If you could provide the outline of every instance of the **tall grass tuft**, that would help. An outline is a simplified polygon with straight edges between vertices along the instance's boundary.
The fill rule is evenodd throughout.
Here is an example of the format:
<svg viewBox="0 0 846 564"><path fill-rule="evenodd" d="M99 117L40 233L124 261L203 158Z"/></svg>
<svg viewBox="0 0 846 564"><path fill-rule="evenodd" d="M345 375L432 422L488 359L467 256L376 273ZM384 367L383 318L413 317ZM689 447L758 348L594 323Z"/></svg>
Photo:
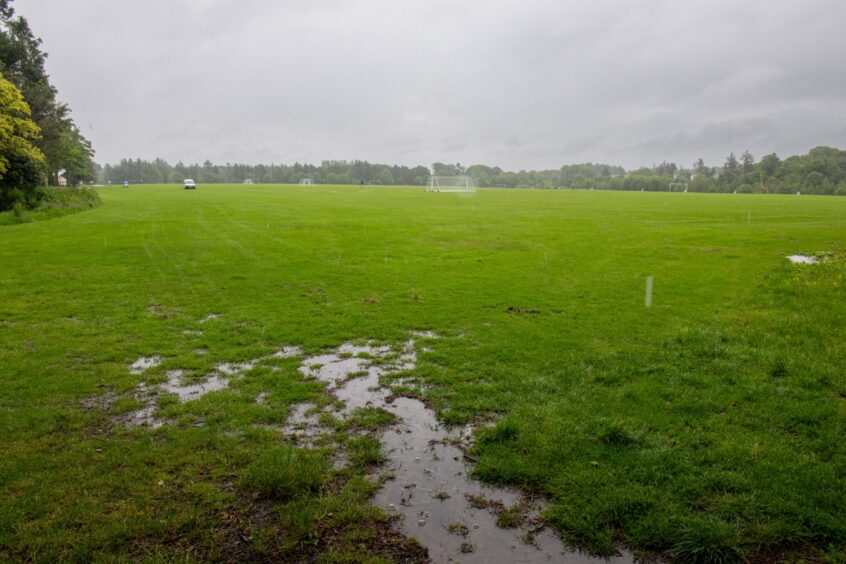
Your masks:
<svg viewBox="0 0 846 564"><path fill-rule="evenodd" d="M704 517L687 523L680 528L678 539L670 551L671 556L677 561L695 564L731 564L747 561L740 545L740 532L737 526L711 517Z"/></svg>
<svg viewBox="0 0 846 564"><path fill-rule="evenodd" d="M253 463L248 466L242 478L242 485L267 496L291 498L319 489L324 484L329 466L323 454L285 445L263 452Z"/></svg>

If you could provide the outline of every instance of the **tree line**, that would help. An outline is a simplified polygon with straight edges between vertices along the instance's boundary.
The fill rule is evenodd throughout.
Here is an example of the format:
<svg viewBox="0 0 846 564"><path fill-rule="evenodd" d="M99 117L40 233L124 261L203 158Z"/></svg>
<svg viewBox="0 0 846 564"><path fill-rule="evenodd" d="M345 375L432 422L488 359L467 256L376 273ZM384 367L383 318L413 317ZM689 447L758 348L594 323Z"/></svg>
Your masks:
<svg viewBox="0 0 846 564"><path fill-rule="evenodd" d="M47 55L41 49L41 40L34 35L26 19L15 15L11 0L0 0L0 209L22 206L34 207L43 193L38 188L44 184L55 185L63 179L71 186L94 179L93 150L89 141L82 135L71 117L69 107L58 100L56 88L51 85L45 66Z"/></svg>
<svg viewBox="0 0 846 564"><path fill-rule="evenodd" d="M621 166L589 163L565 165L557 169L508 171L498 167L475 165L465 167L460 164L434 163L431 170L423 165L412 167L369 163L365 161L323 161L320 165L300 164L232 164L216 165L208 161L201 164L170 164L164 160L123 159L119 163L98 168L98 180L107 183L177 183L188 177L200 183L241 183L248 180L258 183L296 183L304 179L310 179L319 184L354 184L425 185L431 174L443 176L470 175L478 187L553 189L595 189L641 191L687 190L692 192L753 193L797 193L831 195L846 195L846 151L828 147L816 147L806 155L792 156L782 160L775 154L766 155L758 163L748 150L738 159L732 152L721 166L707 166L701 158L687 168L666 162L653 166L627 171Z"/></svg>
<svg viewBox="0 0 846 564"><path fill-rule="evenodd" d="M161 158L150 161L138 159L122 159L119 163L112 165L107 164L99 170L99 181L106 183L174 183L190 177L200 183L241 183L248 180L258 183L296 183L306 178L321 184L372 184L395 185L421 185L427 182L430 174L429 169L422 166L411 167L370 163L366 161L324 161L319 165L296 163L292 165L278 164L263 165L232 164L216 165L207 160L202 164L184 164L180 161L173 166Z"/></svg>
<svg viewBox="0 0 846 564"><path fill-rule="evenodd" d="M692 170L686 172L691 176L690 187L691 191L710 192L766 193L779 193L783 194L798 193L826 195L846 195L846 151L835 148L820 146L811 150L805 155L791 156L782 160L775 153L764 156L759 162L746 150L738 160L732 152L721 167L707 167L701 158L694 163Z"/></svg>
<svg viewBox="0 0 846 564"><path fill-rule="evenodd" d="M600 189L660 191L685 189L694 192L737 193L767 193L790 194L797 193L827 195L846 195L846 151L834 148L821 146L810 150L808 154L792 156L782 160L775 153L764 156L758 163L748 150L743 152L739 159L732 152L720 166L708 166L701 158L694 162L690 168L680 168L676 164L665 162L657 166L630 171L624 175L596 179L591 186ZM577 187L571 183L565 187Z"/></svg>

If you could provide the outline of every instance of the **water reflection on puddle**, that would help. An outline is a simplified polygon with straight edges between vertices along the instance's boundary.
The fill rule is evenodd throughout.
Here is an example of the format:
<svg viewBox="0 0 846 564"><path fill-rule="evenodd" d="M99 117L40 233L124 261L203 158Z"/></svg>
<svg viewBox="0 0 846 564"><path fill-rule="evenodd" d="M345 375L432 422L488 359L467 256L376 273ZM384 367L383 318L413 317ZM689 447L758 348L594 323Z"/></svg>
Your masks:
<svg viewBox="0 0 846 564"><path fill-rule="evenodd" d="M332 352L305 358L299 367L302 375L328 383L328 391L344 403L341 415L348 416L354 409L366 407L383 409L395 415L395 422L381 431L381 441L386 453L386 461L382 469L387 477L373 501L391 514L402 516L398 526L405 533L418 539L428 550L433 562L587 562L606 561L568 550L554 532L546 528L538 516L543 502L527 498L519 491L485 485L467 476L464 453L472 438L472 427L447 429L438 422L434 412L418 399L392 396L389 389L379 385L379 377L413 369L417 362L416 343L413 337L397 349L370 343L364 345L344 344ZM298 438L305 435L310 443L320 431L314 405L302 404L290 415L288 431ZM518 527L508 529L498 528L495 508L517 508L521 517ZM632 555L624 554L609 560L617 562L632 562ZM437 335L428 331L413 336L427 339L436 339Z"/></svg>

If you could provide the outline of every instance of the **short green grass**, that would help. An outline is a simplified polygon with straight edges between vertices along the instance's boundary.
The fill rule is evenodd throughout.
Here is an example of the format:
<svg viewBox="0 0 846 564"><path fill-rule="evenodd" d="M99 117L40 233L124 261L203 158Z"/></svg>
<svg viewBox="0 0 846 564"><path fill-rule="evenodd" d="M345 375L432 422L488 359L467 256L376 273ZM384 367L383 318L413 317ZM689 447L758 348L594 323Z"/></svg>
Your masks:
<svg viewBox="0 0 846 564"><path fill-rule="evenodd" d="M128 395L140 381L164 381L166 369L181 368L202 376L217 362L245 361L291 343L313 352L358 338L401 343L412 329L431 329L446 338L428 343L414 375L427 386L424 394L447 424L496 418L496 425L479 433L474 474L484 480L518 485L551 497L545 517L570 543L604 555L618 545L683 561L797 558L841 560L846 556L846 258L846 199L820 197L482 190L472 195L427 193L411 188L207 186L188 192L171 185L102 188L103 207L47 221L0 228L0 558L44 561L133 558L389 560L415 553L416 546L385 541L387 517L366 502L374 487L364 477L383 455L372 433L384 420L380 412L360 412L354 426L371 434L351 436L342 425L316 455L282 443L272 426L283 424L292 403L325 401L319 383L302 381L293 358L257 368L227 389L186 404L164 400L158 412L175 423L158 430L126 430L114 423L115 414L136 407ZM830 252L829 260L814 266L791 266L784 254ZM126 369L137 357L160 354L162 365L139 377ZM347 470L331 469L333 449L342 450L352 464ZM84 399L111 394L119 400L104 408L83 404ZM644 308L645 277L655 277L653 308ZM210 312L221 317L199 323Z"/></svg>

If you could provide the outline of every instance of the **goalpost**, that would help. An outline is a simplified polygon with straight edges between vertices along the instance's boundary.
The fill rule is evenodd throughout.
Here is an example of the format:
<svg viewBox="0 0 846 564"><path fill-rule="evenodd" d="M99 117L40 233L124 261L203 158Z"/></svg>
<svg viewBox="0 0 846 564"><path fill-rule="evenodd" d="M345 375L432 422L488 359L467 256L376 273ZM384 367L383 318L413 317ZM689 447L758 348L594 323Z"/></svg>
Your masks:
<svg viewBox="0 0 846 564"><path fill-rule="evenodd" d="M688 192L688 183L684 182L675 182L669 184L669 191L679 191Z"/></svg>
<svg viewBox="0 0 846 564"><path fill-rule="evenodd" d="M299 185L313 185L314 183L313 179L309 178L304 178L299 181Z"/></svg>
<svg viewBox="0 0 846 564"><path fill-rule="evenodd" d="M466 175L456 176L449 176L431 175L429 181L427 191L434 192L470 192L475 191L476 187L472 177Z"/></svg>

